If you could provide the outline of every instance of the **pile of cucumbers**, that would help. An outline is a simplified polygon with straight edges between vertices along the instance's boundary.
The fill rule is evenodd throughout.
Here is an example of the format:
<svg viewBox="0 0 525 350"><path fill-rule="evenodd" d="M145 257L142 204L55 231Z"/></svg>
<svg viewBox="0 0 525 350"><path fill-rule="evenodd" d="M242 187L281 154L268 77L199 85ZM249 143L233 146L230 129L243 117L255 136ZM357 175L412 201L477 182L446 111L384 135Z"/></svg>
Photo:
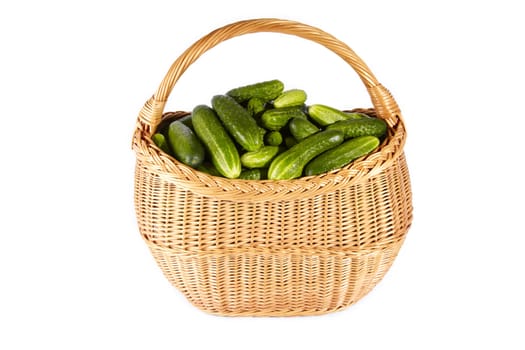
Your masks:
<svg viewBox="0 0 525 350"><path fill-rule="evenodd" d="M374 151L387 133L387 125L384 120L361 113L344 112L338 109L320 104L306 105L307 94L301 89L284 90L284 84L279 80L269 80L232 89L225 94L213 96L210 106L203 104L196 106L190 115L171 121L161 123L152 138L158 147L181 162L201 171L214 175L233 179L272 180L283 180L321 174L344 166L356 159Z"/></svg>

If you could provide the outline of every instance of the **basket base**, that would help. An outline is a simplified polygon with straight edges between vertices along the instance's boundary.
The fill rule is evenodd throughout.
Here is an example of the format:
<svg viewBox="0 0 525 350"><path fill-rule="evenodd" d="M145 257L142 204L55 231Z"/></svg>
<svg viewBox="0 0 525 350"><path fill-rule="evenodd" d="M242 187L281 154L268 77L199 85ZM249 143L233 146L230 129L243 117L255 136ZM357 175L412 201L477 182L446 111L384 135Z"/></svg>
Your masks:
<svg viewBox="0 0 525 350"><path fill-rule="evenodd" d="M402 244L400 242L385 249L360 255L348 256L330 254L322 255L284 254L279 253L265 254L251 252L224 254L174 254L150 245L150 249L156 261L166 277L194 306L210 314L224 316L296 316L319 315L342 310L357 302L372 290L388 271Z"/></svg>

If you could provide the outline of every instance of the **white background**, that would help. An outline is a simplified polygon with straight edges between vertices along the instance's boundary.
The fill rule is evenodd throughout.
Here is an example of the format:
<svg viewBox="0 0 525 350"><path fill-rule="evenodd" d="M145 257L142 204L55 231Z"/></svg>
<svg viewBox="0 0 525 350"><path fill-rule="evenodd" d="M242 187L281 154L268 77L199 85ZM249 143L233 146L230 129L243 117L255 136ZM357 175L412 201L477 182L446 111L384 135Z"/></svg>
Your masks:
<svg viewBox="0 0 525 350"><path fill-rule="evenodd" d="M524 176L523 166L524 98L523 12L518 1L442 1L438 2L396 1L215 1L23 1L4 1L0 6L0 123L0 349L179 349L196 348L235 349L316 349L321 348L392 349L524 349L523 216ZM154 92L174 59L198 38L212 30L233 21L262 17L294 19L324 29L352 47L398 100L409 132L405 149L411 173L414 199L414 222L400 254L384 280L359 303L343 311L323 316L287 318L228 318L208 315L190 305L164 278L139 235L133 207L134 155L129 145L139 109ZM287 86L305 88L311 101L347 107L370 107L366 92L352 69L325 48L295 37L256 34L219 45L190 67L171 94L168 110L186 110L236 85L261 79L281 78Z"/></svg>

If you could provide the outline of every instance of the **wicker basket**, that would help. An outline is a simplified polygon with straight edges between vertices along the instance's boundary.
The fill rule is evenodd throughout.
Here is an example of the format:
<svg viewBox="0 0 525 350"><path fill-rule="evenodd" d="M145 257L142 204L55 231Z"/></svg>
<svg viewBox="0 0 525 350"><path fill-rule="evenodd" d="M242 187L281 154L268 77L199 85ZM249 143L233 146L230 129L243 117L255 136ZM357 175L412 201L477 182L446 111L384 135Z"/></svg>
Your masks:
<svg viewBox="0 0 525 350"><path fill-rule="evenodd" d="M221 315L284 316L322 314L345 308L361 299L383 278L399 251L412 220L412 202L410 181L403 150L406 137L405 128L398 106L390 94L376 79L364 62L346 45L320 29L296 22L277 19L257 19L237 22L215 30L194 43L174 62L157 91L145 104L139 115L133 138L133 148L136 153L135 196L136 215L140 232L156 261L169 281L195 306L209 313ZM176 82L190 65L202 54L216 45L233 37L256 32L274 32L293 35L321 44L345 60L358 74L368 91L373 107L366 111L386 120L389 126L388 137L376 152L345 167L322 175L282 181L231 180L196 171L160 151L151 140L152 133L162 120L185 116L185 112L164 113L166 101Z"/></svg>

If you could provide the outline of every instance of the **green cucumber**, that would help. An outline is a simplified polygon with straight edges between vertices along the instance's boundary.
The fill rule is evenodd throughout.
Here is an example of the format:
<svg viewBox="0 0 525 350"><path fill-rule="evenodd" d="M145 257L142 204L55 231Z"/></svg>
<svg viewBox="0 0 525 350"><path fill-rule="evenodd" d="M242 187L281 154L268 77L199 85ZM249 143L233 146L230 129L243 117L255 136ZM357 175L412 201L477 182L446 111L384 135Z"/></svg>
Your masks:
<svg viewBox="0 0 525 350"><path fill-rule="evenodd" d="M340 168L348 164L354 160L370 153L378 147L381 141L375 136L362 136L344 142L340 145L325 152L319 155L306 165L304 172L306 176L321 174L332 170Z"/></svg>
<svg viewBox="0 0 525 350"><path fill-rule="evenodd" d="M282 134L278 131L270 131L266 133L264 137L264 140L267 145L274 146L278 146L283 142L283 138Z"/></svg>
<svg viewBox="0 0 525 350"><path fill-rule="evenodd" d="M191 114L187 115L176 120L182 122L183 124L187 126L191 129L193 130L192 119L192 115Z"/></svg>
<svg viewBox="0 0 525 350"><path fill-rule="evenodd" d="M259 180L266 179L267 172L267 168L258 168L254 169L251 169L243 170L240 175L238 179L251 180Z"/></svg>
<svg viewBox="0 0 525 350"><path fill-rule="evenodd" d="M324 130L310 136L299 142L287 150L280 154L272 161L268 170L268 179L275 180L281 180L298 178L302 175L303 170L307 163L320 154L342 143L344 139L342 131L334 130Z"/></svg>
<svg viewBox="0 0 525 350"><path fill-rule="evenodd" d="M266 81L235 88L227 92L226 95L230 96L240 103L248 100L252 98L256 97L264 101L269 101L274 99L282 93L284 88L284 84L279 80L270 80Z"/></svg>
<svg viewBox="0 0 525 350"><path fill-rule="evenodd" d="M383 119L377 118L367 117L365 118L344 120L336 122L326 127L328 129L340 130L345 134L345 139L357 137L362 136L374 136L380 138L386 135L387 129L387 123Z"/></svg>
<svg viewBox="0 0 525 350"><path fill-rule="evenodd" d="M276 155L279 151L279 146L264 146L257 151L247 152L241 155L241 163L244 167L249 168L258 168L267 167L271 161Z"/></svg>
<svg viewBox="0 0 525 350"><path fill-rule="evenodd" d="M152 137L152 141L164 152L170 155L172 155L172 153L168 143L165 137L162 133L155 133Z"/></svg>
<svg viewBox="0 0 525 350"><path fill-rule="evenodd" d="M193 128L191 118L191 114L189 114L182 117L177 118L171 117L167 117L165 116L161 121L157 127L156 132L158 133L162 133L167 139L168 135L168 132L169 126L172 122L176 121L180 121L181 122L192 129L193 132Z"/></svg>
<svg viewBox="0 0 525 350"><path fill-rule="evenodd" d="M272 131L278 131L287 124L289 120L295 117L306 118L306 116L300 107L292 106L293 107L276 108L267 110L262 114L261 119L261 125L266 129Z"/></svg>
<svg viewBox="0 0 525 350"><path fill-rule="evenodd" d="M290 120L289 124L289 128L290 132L297 141L299 141L321 130L315 125L308 120L307 119L294 117Z"/></svg>
<svg viewBox="0 0 525 350"><path fill-rule="evenodd" d="M345 111L343 112L347 115L347 119L352 119L369 118L373 118L367 114L360 112L349 112Z"/></svg>
<svg viewBox="0 0 525 350"><path fill-rule="evenodd" d="M213 164L219 173L225 177L230 178L237 178L240 174L242 168L238 151L234 142L222 124L214 110L208 106L204 105L197 105L192 112L192 119L195 132L206 148Z"/></svg>
<svg viewBox="0 0 525 350"><path fill-rule="evenodd" d="M255 97L250 99L247 103L246 108L254 118L258 116L264 112L266 108L266 102L259 98Z"/></svg>
<svg viewBox="0 0 525 350"><path fill-rule="evenodd" d="M317 123L322 126L326 126L334 123L341 120L354 119L363 117L358 113L346 113L338 109L328 106L320 104L315 104L308 107L308 115Z"/></svg>
<svg viewBox="0 0 525 350"><path fill-rule="evenodd" d="M294 106L303 106L307 98L307 95L305 91L300 89L291 89L284 92L277 97L273 102L274 108L280 108Z"/></svg>
<svg viewBox="0 0 525 350"><path fill-rule="evenodd" d="M195 168L204 161L205 153L204 147L199 139L191 129L180 121L176 120L169 125L168 132L168 140L175 158L185 164Z"/></svg>
<svg viewBox="0 0 525 350"><path fill-rule="evenodd" d="M229 133L239 145L248 151L256 151L262 147L264 142L263 139L264 134L261 130L256 121L245 108L235 101L232 97L225 95L217 95L212 98L212 106L225 127Z"/></svg>

